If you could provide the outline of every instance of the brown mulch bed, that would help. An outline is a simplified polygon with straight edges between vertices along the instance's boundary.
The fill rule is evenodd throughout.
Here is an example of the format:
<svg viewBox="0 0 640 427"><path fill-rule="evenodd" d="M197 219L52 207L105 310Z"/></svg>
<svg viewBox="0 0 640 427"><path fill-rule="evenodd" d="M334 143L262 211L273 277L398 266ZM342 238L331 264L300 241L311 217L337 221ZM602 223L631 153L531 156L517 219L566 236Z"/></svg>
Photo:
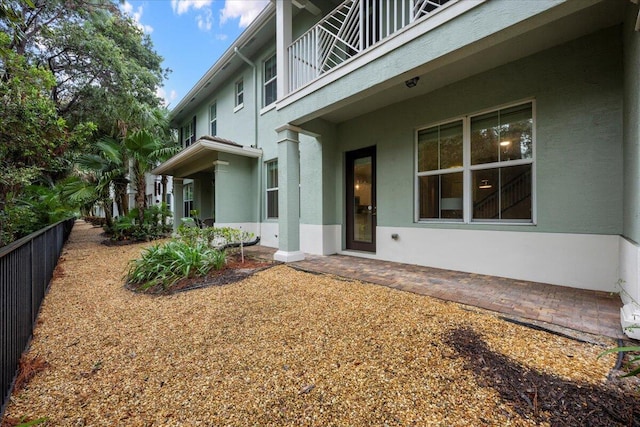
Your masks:
<svg viewBox="0 0 640 427"><path fill-rule="evenodd" d="M300 272L281 264L258 272L230 286L211 286L162 296L133 293L123 287L127 261L139 255L145 244L109 248L100 244L99 231L78 222L65 249L60 268L43 305L28 358L45 366L12 396L3 421L47 417L49 426L111 425L119 426L204 425L244 426L293 425L320 426L435 426L638 425L638 389L623 387L610 376L616 355L597 357L605 348L505 321L488 312L371 284Z"/></svg>

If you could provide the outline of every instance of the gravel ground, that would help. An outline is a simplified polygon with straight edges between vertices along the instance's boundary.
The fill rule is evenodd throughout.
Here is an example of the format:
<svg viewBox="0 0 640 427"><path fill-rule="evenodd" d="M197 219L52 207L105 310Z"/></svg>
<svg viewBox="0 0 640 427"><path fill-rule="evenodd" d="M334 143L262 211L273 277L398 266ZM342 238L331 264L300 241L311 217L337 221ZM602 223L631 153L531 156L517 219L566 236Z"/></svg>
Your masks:
<svg viewBox="0 0 640 427"><path fill-rule="evenodd" d="M39 318L28 357L38 357L48 365L19 392L13 395L5 413L5 422L11 419L48 417L47 425L64 426L206 426L312 425L317 426L408 426L557 425L526 375L522 374L521 387L512 399L481 372L498 371L503 364L514 368L516 376L526 372L579 387L589 395L612 391L606 379L615 363L615 355L596 359L603 348L505 322L491 313L379 286L297 271L281 264L234 284L205 288L164 296L139 295L123 288L125 266L145 245L110 247L100 244L100 230L78 221L67 244ZM470 354L455 344L462 340L472 344ZM497 367L488 362L489 357L500 362ZM587 410L576 406L575 413ZM473 356L476 347L483 352Z"/></svg>

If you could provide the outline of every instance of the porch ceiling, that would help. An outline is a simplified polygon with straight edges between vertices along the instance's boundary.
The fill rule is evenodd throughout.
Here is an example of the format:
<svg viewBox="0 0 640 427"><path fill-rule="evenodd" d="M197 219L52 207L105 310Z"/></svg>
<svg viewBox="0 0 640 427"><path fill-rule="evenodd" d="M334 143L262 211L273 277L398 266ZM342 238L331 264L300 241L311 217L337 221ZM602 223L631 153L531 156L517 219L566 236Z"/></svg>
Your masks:
<svg viewBox="0 0 640 427"><path fill-rule="evenodd" d="M215 161L218 160L218 153L226 153L253 158L260 158L263 150L241 145L234 142L217 137L203 136L194 143L154 169L150 172L155 175L168 175L181 178L188 178L199 172L213 170Z"/></svg>
<svg viewBox="0 0 640 427"><path fill-rule="evenodd" d="M525 24L521 23L425 64L365 90L292 121L292 124L303 127L305 123L317 118L322 118L334 123L340 123L387 106L429 93L435 90L469 77L603 29L619 24L623 21L626 2L621 0L594 0L593 5L570 15L555 18L552 10L546 16L536 17ZM417 86L410 88L404 82L414 77L420 77ZM518 25L528 28L523 32L518 29ZM509 34L517 31L517 35Z"/></svg>

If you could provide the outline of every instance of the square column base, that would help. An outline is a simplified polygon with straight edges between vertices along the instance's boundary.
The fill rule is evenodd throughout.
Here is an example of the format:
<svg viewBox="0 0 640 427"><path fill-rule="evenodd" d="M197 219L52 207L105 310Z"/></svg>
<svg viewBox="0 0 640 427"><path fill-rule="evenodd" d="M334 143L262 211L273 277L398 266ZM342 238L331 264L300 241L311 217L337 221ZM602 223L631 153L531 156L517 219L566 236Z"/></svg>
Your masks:
<svg viewBox="0 0 640 427"><path fill-rule="evenodd" d="M291 262L300 261L305 259L304 253L300 251L294 251L290 252L279 250L274 254L274 260L287 263Z"/></svg>

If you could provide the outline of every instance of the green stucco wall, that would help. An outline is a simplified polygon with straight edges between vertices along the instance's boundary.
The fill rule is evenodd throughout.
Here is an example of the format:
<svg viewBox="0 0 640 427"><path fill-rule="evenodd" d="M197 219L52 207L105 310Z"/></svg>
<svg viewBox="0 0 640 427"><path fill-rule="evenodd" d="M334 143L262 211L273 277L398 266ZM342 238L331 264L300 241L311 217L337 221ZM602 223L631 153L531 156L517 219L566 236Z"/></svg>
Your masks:
<svg viewBox="0 0 640 427"><path fill-rule="evenodd" d="M228 165L220 165L216 177L215 201L216 207L216 222L223 223L253 222L257 221L257 179L258 159L251 158L224 153L219 153L219 159L229 163Z"/></svg>
<svg viewBox="0 0 640 427"><path fill-rule="evenodd" d="M634 30L635 22L638 15L638 6L629 3L623 30L624 58L624 83L625 87L624 96L624 177L624 236L636 243L640 243L640 33Z"/></svg>
<svg viewBox="0 0 640 427"><path fill-rule="evenodd" d="M401 226L438 227L607 234L621 234L623 229L622 158L622 48L620 27L613 27L474 76L430 93L359 117L338 126L338 142L341 153L376 144L378 163L378 226ZM414 129L436 122L527 99L536 99L536 154L537 226L524 226L464 224L414 224ZM341 180L337 180L335 202L342 213ZM637 90L631 101L638 104Z"/></svg>

